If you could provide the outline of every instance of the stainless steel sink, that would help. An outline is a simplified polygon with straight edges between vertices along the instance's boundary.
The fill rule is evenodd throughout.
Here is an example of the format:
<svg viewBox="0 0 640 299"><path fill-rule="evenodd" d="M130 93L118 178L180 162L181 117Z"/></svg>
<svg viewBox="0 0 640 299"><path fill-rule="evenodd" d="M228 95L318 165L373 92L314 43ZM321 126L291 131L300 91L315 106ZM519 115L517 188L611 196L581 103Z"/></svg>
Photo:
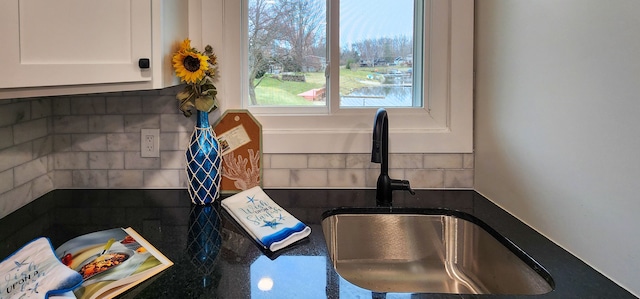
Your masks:
<svg viewBox="0 0 640 299"><path fill-rule="evenodd" d="M454 211L437 209L392 209L387 208L351 209L329 210L323 214L322 227L332 263L338 274L351 283L374 292L446 293L465 294L543 294L552 291L553 281L548 272L529 256L484 223L469 214Z"/></svg>

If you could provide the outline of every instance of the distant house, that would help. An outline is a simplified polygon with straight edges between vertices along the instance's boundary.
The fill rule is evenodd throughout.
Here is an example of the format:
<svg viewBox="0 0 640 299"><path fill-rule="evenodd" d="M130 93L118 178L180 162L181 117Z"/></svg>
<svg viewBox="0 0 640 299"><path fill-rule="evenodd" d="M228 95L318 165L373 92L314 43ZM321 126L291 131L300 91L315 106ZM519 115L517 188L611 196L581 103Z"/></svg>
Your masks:
<svg viewBox="0 0 640 299"><path fill-rule="evenodd" d="M359 62L360 66L362 67L369 66L373 66L373 62L371 60L367 60L361 59Z"/></svg>
<svg viewBox="0 0 640 299"><path fill-rule="evenodd" d="M404 62L408 65L413 65L413 56L412 54L408 54L408 55L404 57Z"/></svg>

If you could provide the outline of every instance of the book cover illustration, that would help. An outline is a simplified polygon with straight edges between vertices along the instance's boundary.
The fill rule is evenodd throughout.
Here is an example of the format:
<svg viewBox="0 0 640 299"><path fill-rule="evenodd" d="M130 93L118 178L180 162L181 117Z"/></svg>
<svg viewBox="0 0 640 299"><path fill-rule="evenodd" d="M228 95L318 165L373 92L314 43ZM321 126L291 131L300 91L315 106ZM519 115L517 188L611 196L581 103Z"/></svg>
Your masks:
<svg viewBox="0 0 640 299"><path fill-rule="evenodd" d="M83 281L80 287L74 290L76 298L91 298L112 297L123 292L127 289L160 272L174 264L131 228L123 229L121 227L108 230L100 231L87 234L69 240L56 249L55 254L63 263L81 275Z"/></svg>

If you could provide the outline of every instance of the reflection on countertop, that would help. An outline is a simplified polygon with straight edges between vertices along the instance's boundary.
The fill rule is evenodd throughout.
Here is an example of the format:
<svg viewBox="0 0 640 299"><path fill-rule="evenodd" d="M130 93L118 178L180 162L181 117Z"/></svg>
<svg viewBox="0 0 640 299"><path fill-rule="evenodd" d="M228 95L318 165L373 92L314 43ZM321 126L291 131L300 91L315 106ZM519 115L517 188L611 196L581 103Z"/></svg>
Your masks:
<svg viewBox="0 0 640 299"><path fill-rule="evenodd" d="M121 298L477 298L478 295L374 293L358 287L341 278L334 270L328 255L321 227L322 213L328 209L340 207L370 207L375 205L375 190L265 190L274 201L313 229L309 238L291 247L275 253L260 250L217 205L203 207L192 206L185 189L173 190L55 190L0 220L0 257L4 258L30 240L40 236L48 236L55 247L70 238L87 232L116 227L133 227L175 263L170 269L124 294ZM469 190L418 190L415 196L398 192L394 194L394 207L446 208L462 211L476 216L513 242L546 268L554 279L556 288L552 292L532 298L635 298L634 296L498 207L476 192ZM489 298L514 298L518 296L487 296Z"/></svg>

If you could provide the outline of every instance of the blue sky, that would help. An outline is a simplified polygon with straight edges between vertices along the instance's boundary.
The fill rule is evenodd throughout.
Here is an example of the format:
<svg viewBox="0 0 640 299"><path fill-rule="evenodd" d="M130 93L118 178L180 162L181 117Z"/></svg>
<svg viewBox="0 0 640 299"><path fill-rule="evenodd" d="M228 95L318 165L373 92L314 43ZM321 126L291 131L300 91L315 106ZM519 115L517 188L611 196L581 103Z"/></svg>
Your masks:
<svg viewBox="0 0 640 299"><path fill-rule="evenodd" d="M340 44L351 43L370 38L389 37L400 35L412 36L413 28L413 0L341 0L340 15L341 13L341 21Z"/></svg>

